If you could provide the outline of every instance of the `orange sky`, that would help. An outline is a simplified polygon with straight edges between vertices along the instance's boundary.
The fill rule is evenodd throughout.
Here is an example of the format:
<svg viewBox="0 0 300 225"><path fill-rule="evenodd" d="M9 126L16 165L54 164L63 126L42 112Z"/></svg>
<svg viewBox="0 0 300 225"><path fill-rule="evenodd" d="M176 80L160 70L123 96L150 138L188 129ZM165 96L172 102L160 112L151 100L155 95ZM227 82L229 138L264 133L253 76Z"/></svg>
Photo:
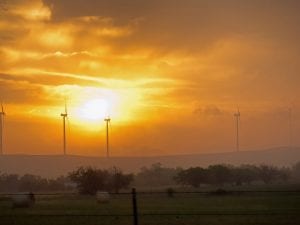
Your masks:
<svg viewBox="0 0 300 225"><path fill-rule="evenodd" d="M241 149L250 150L289 145L289 117L288 108L292 107L292 133L293 145L299 145L300 121L299 113L300 85L300 29L299 0L255 0L251 1L229 0L154 0L150 1L126 0L0 0L0 98L5 105L4 150L5 154L62 154L62 119L60 114L64 109L64 98L68 99L69 127L67 131L68 154L95 155L105 156L105 124L103 120L108 114L111 118L111 156L176 154L218 152L235 150L235 127L233 115L238 105L241 112Z"/></svg>

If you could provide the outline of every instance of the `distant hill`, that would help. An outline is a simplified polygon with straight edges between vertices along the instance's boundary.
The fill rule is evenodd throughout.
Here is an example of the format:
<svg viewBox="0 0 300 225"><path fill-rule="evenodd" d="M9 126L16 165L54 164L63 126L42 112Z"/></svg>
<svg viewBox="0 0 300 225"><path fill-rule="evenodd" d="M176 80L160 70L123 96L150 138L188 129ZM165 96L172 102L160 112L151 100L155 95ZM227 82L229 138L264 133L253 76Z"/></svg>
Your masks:
<svg viewBox="0 0 300 225"><path fill-rule="evenodd" d="M287 148L275 148L277 149L272 149L257 151L248 151L206 154L176 155L149 157L116 157L108 158L79 156L37 155L6 155L0 156L0 169L1 173L33 174L45 177L56 177L61 175L65 175L69 172L81 166L90 166L100 168L109 168L113 166L117 166L127 172L137 172L142 167L151 165L159 162L166 167L181 167L185 168L193 166L200 166L205 167L209 165L222 163L235 165L246 164L264 164L280 166L291 166L300 160L300 148L289 149Z"/></svg>

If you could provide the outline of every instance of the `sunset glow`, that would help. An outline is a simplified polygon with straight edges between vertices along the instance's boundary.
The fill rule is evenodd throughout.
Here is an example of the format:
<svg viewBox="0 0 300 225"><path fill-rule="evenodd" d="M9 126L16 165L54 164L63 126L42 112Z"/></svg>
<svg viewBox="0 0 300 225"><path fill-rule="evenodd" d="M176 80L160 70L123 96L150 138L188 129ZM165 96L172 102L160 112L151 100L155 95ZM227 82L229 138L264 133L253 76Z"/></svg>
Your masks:
<svg viewBox="0 0 300 225"><path fill-rule="evenodd" d="M55 154L61 152L61 135L62 119L60 115L64 110L64 99L67 99L69 127L68 146L73 154L102 155L105 147L105 117L110 116L113 130L112 141L115 155L158 155L232 151L235 147L235 133L234 114L238 105L241 113L241 149L251 150L288 145L291 132L294 145L300 145L300 139L295 135L300 132L299 87L300 83L299 42L299 2L290 0L286 4L276 0L271 3L255 1L244 4L234 0L224 1L157 1L133 1L127 4L120 0L113 1L49 0L28 0L0 1L0 98L6 110L4 140L6 152L10 154L22 153L29 154ZM293 128L290 132L288 108L292 108ZM24 143L34 143L26 150L20 150ZM22 135L25 131L27 140Z"/></svg>
<svg viewBox="0 0 300 225"><path fill-rule="evenodd" d="M80 110L82 114L82 118L90 120L94 120L103 119L107 116L108 112L108 104L105 100L101 99L93 99L95 100L91 100L85 103Z"/></svg>

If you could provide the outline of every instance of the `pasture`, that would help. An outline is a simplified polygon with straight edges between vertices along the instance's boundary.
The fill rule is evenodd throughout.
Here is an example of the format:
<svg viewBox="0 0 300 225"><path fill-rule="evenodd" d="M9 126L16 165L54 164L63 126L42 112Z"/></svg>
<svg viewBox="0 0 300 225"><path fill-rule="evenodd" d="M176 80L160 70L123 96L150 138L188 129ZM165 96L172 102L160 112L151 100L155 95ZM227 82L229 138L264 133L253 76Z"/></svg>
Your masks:
<svg viewBox="0 0 300 225"><path fill-rule="evenodd" d="M271 192L250 191L246 192L234 192L219 194L214 194L205 192L197 193L175 193L173 197L169 197L166 193L138 193L137 197L139 225L220 225L232 225L236 224L241 225L254 225L260 224L277 225L300 224L300 192L292 191L277 191ZM112 194L110 202L99 204L94 196L82 196L75 194L44 194L36 195L36 204L31 208L12 208L10 196L6 195L2 195L0 201L0 225L7 225L101 225L129 225L133 224L132 209L132 197L130 193L124 194Z"/></svg>

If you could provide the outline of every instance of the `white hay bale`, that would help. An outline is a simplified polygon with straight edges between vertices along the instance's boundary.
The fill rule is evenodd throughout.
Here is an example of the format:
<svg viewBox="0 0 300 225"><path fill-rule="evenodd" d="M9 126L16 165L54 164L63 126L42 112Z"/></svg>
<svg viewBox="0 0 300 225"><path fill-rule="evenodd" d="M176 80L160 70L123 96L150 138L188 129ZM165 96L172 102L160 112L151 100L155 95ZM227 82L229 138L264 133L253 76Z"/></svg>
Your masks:
<svg viewBox="0 0 300 225"><path fill-rule="evenodd" d="M35 202L35 198L33 193L18 193L13 195L12 196L12 203L13 208L27 208L33 206Z"/></svg>
<svg viewBox="0 0 300 225"><path fill-rule="evenodd" d="M100 203L108 203L110 199L110 196L108 192L99 191L98 190L96 194L97 202Z"/></svg>

